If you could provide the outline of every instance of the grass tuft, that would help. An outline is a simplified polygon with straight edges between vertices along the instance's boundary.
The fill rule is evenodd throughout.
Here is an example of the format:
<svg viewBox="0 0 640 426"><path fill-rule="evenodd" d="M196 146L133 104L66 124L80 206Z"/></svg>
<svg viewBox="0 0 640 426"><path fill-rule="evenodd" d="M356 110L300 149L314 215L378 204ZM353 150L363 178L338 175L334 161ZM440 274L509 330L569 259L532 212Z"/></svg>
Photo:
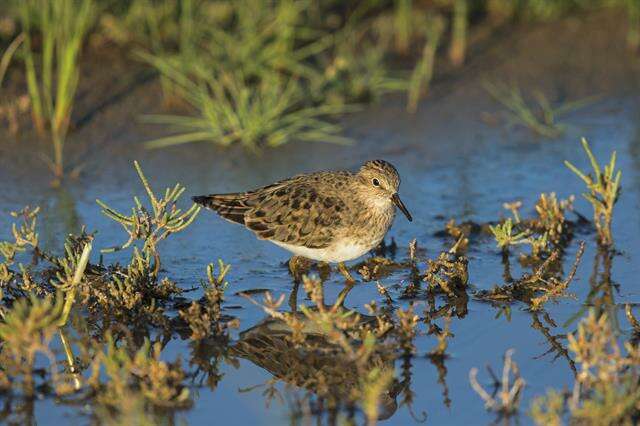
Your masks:
<svg viewBox="0 0 640 426"><path fill-rule="evenodd" d="M24 0L19 3L20 18L25 36L24 45L24 57L28 90L34 123L39 133L49 138L53 146L53 158L49 164L56 178L60 179L64 174L64 145L69 128L71 113L80 76L79 57L85 39L97 15L97 5L94 0ZM42 45L41 51L37 54L32 32L39 31Z"/></svg>
<svg viewBox="0 0 640 426"><path fill-rule="evenodd" d="M560 137L568 129L565 124L558 122L559 117L570 112L584 107L593 102L595 98L591 97L564 103L558 106L553 106L546 96L541 91L535 91L532 95L535 105L531 106L518 86L514 84L509 85L485 81L483 85L485 89L493 98L504 106L508 112L508 125L521 124L540 136L552 139Z"/></svg>

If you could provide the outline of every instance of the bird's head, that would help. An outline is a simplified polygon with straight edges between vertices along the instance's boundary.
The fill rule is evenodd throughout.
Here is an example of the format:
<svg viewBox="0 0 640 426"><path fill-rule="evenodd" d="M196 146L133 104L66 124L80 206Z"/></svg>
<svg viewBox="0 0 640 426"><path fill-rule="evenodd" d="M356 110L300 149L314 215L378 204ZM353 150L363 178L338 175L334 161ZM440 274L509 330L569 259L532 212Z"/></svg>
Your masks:
<svg viewBox="0 0 640 426"><path fill-rule="evenodd" d="M372 197L376 200L385 203L390 200L395 206L399 208L409 221L412 221L412 217L398 195L398 191L400 183L400 177L395 167L387 161L381 160L372 160L365 163L361 166L357 174L367 192L367 196Z"/></svg>

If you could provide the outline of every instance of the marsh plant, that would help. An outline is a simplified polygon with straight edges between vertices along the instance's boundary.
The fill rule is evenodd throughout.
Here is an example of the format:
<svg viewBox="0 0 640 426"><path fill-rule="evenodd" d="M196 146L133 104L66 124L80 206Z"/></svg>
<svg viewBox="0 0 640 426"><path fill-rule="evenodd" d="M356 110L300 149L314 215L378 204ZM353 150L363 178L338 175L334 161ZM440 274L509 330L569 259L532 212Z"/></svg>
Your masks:
<svg viewBox="0 0 640 426"><path fill-rule="evenodd" d="M28 109L29 105L28 97L22 96L13 99L4 95L3 88L4 79L10 64L15 54L19 49L25 38L24 34L22 33L17 36L14 39L0 55L0 94L3 95L0 104L0 120L5 120L8 124L9 132L14 135L18 132L18 115L24 112Z"/></svg>
<svg viewBox="0 0 640 426"><path fill-rule="evenodd" d="M621 189L621 171L615 169L616 165L616 150L612 153L608 164L601 167L592 152L586 139L582 137L581 144L590 162L593 173L585 173L568 161L565 161L565 165L579 177L584 182L587 187L588 192L583 193L583 197L590 202L593 208L593 220L597 231L599 243L604 246L611 246L613 243L613 237L611 227L613 216L613 210L619 196Z"/></svg>
<svg viewBox="0 0 640 426"><path fill-rule="evenodd" d="M494 375L497 391L493 395L485 390L485 388L478 382L477 377L478 372L477 368L472 368L469 373L469 379L472 387L485 403L485 408L507 417L514 414L518 411L523 390L525 386L526 382L521 376L518 366L512 358L514 351L511 349L505 353L502 375L499 381Z"/></svg>
<svg viewBox="0 0 640 426"><path fill-rule="evenodd" d="M510 248L521 245L529 245L531 249L530 259L538 259L551 252L552 248L564 248L572 238L575 223L566 218L567 213L573 211L574 196L570 196L566 199L558 199L554 192L548 194L542 193L535 205L536 217L522 218L519 211L522 206L521 202L504 203L503 207L511 212L512 216L495 225L488 226L496 241L497 247L501 249L504 255L508 255Z"/></svg>
<svg viewBox="0 0 640 426"><path fill-rule="evenodd" d="M332 305L326 305L324 297L324 285L318 278L305 276L303 280L305 290L311 303L307 305L300 305L290 312L280 310L285 295L275 300L268 292L262 302L253 301L264 309L271 319L253 328L237 349L245 357L256 359L268 369L281 371L271 353L264 353L273 345L285 345L291 348L278 354L287 358L286 373L279 373L285 382L308 388L322 398L324 409L330 410L342 407L352 411L354 405L360 408L369 424L375 424L377 420L385 418L397 408L394 399L399 390L393 367L398 345L412 349L419 317L411 310L399 310L395 318L379 312L374 302L369 305L371 316L343 307L344 299L353 286L346 286ZM257 333L263 326L273 330L273 321L280 323L277 330L288 330L281 338L282 332ZM305 366L295 369L290 368L301 363ZM309 365L316 366L311 371Z"/></svg>
<svg viewBox="0 0 640 426"><path fill-rule="evenodd" d="M238 143L249 149L257 149L261 147L276 147L292 141L321 141L345 144L352 142L347 138L340 135L341 127L337 124L327 121L325 117L346 112L344 107L327 105L321 106L305 105L306 101L305 93L299 81L272 73L251 88L235 74L224 74L214 78L194 80L178 71L165 68L165 74L180 90L189 104L201 113L200 117L158 115L145 117L147 122L169 125L177 134L147 142L148 147L156 148L194 142L212 142L225 146L229 146Z"/></svg>
<svg viewBox="0 0 640 426"><path fill-rule="evenodd" d="M183 0L180 9L180 23L189 22L176 48L167 43L154 41L150 49L138 55L161 73L163 87L171 86L173 95L186 102L195 113L194 117L169 115L146 117L150 121L168 126L176 134L149 142L149 146L158 147L207 140L224 146L239 143L251 149L276 146L293 141L322 141L344 143L348 141L334 117L354 110L354 103L378 99L384 92L408 90L408 110L415 112L419 100L426 92L433 75L436 57L447 23L443 13L436 7L417 7L406 1L398 1L391 12L367 2L359 4L347 13L340 11L334 20L318 21L314 15L336 14L331 5L310 0L266 2L247 0L219 4L210 8ZM462 0L443 6L454 9L454 39L451 50L452 62L461 63L466 47L466 1ZM409 43L422 46L420 57L410 59L416 63L408 78L388 70L388 59L396 50L407 57Z"/></svg>
<svg viewBox="0 0 640 426"><path fill-rule="evenodd" d="M427 259L427 268L422 275L422 280L428 283L430 290L441 292L445 294L449 297L458 297L466 292L469 283L468 260L465 256L457 256L451 252L442 252L436 260Z"/></svg>
<svg viewBox="0 0 640 426"><path fill-rule="evenodd" d="M438 15L425 15L425 20L423 25L426 30L426 41L422 50L422 54L415 67L411 75L408 85L408 92L407 111L414 113L417 111L419 99L426 94L425 93L433 77L437 50L445 27L445 23L442 17ZM459 52L454 54L460 56Z"/></svg>
<svg viewBox="0 0 640 426"><path fill-rule="evenodd" d="M162 197L158 197L153 191L138 162L134 161L134 166L144 188L150 204L151 210L144 206L138 197L134 196L134 205L130 215L118 212L99 200L95 200L102 208L102 212L108 217L119 223L128 235L128 240L120 246L104 249L103 252L111 252L126 249L138 241L142 241L142 254L148 258L152 257L155 261L154 269L156 274L160 267L160 260L157 248L158 243L172 234L182 231L194 221L201 208L195 204L185 211L177 207L177 201L185 191L184 187L178 184L171 188L167 188Z"/></svg>
<svg viewBox="0 0 640 426"><path fill-rule="evenodd" d="M188 16L194 30L190 39L181 43L176 54L141 54L142 58L156 68L176 89L175 93L188 103L199 116L161 116L147 117L154 122L169 125L178 134L150 142L148 146L157 147L207 140L224 146L239 143L253 150L262 146L273 147L292 141L330 141L344 143L349 140L340 135L341 127L328 121L324 117L346 112L345 106L316 104L306 89L310 82L322 76L320 71L306 63L309 57L327 48L331 40L328 34L307 41L305 22L304 2L288 1L269 3L245 0L231 3L226 13L216 18L216 26L193 20L193 15Z"/></svg>
<svg viewBox="0 0 640 426"><path fill-rule="evenodd" d="M534 207L535 213L534 217L523 217L519 211L523 204L518 201L504 204L503 208L510 211L512 216L495 225L489 225L488 228L502 252L502 261L504 266L503 283L490 290L483 290L476 293L476 297L487 300L507 302L520 301L527 303L532 311L540 311L551 300L569 296L567 290L575 276L585 250L585 242L580 242L572 267L565 276L560 269L565 251L572 240L576 222L567 218L567 213L573 211L574 196L559 200L554 192L548 194L542 193ZM531 248L530 253L520 253L519 262L523 267L531 268L531 272L523 273L521 277L514 278L511 273L511 248L528 244Z"/></svg>
<svg viewBox="0 0 640 426"><path fill-rule="evenodd" d="M218 260L217 274L213 263L207 265L207 281L202 281L202 288L205 293L201 304L199 301L193 301L189 307L180 311L179 315L188 325L192 333L190 337L193 340L198 341L211 336L223 336L227 328L237 326L237 322L225 322L222 317L222 312L221 308L224 297L224 293L228 285L226 277L231 265L226 265L222 260Z"/></svg>
<svg viewBox="0 0 640 426"><path fill-rule="evenodd" d="M574 101L566 102L558 106L552 104L544 93L537 91L532 92L531 96L525 96L515 82L510 85L485 81L483 85L485 89L493 98L507 109L507 125L510 127L516 124L523 125L542 137L551 138L556 138L562 135L568 127L564 124L557 121L563 115L592 103L595 98L587 98ZM528 101L531 97L533 102Z"/></svg>
<svg viewBox="0 0 640 426"><path fill-rule="evenodd" d="M191 405L190 392L183 384L185 374L181 367L179 358L172 364L161 360L161 347L160 343L151 344L147 339L133 354L130 345L117 343L112 336L107 335L105 345L96 355L92 364L93 371L89 383L98 393L97 403L108 407L112 410L118 410L124 400L137 390L147 403L160 407L184 407ZM104 379L99 373L104 371Z"/></svg>
<svg viewBox="0 0 640 426"><path fill-rule="evenodd" d="M568 336L569 347L579 367L572 389L568 394L551 389L546 396L535 398L531 408L531 415L537 424L564 424L565 414L568 412L571 423L582 424L633 424L639 413L640 393L638 382L640 355L637 345L628 342L620 343L612 325L612 319L605 313L598 315L592 308L588 315L580 321L576 332Z"/></svg>
<svg viewBox="0 0 640 426"><path fill-rule="evenodd" d="M69 128L72 109L80 75L79 57L86 37L96 17L97 4L92 0L24 0L19 3L20 18L25 36L24 45L24 58L28 90L34 123L39 133L50 139L53 147L53 158L50 162L50 166L57 179L64 175L64 146ZM41 38L42 47L40 53L36 52L32 33L34 29L38 31Z"/></svg>
<svg viewBox="0 0 640 426"><path fill-rule="evenodd" d="M2 362L2 368L0 372L0 386L5 390L15 389L29 396L34 394L36 390L36 384L34 375L36 356L40 354L48 358L52 369L56 368L55 358L49 347L51 341L58 329L58 323L62 316L64 301L63 294L49 295L43 299L38 298L35 294L29 294L29 296L18 299L11 308L2 313L2 321L0 325L0 358Z"/></svg>
<svg viewBox="0 0 640 426"><path fill-rule="evenodd" d="M61 255L55 255L40 248L37 229L37 209L26 208L12 214L19 222L12 227L12 240L1 242L0 248L3 258L0 281L0 389L11 397L56 396L83 399L98 423L116 423L130 421L136 423L153 422L159 410L188 408L193 402L187 383L189 377L179 357L170 363L162 354L163 344L150 340L149 329L171 330L168 325L178 317L169 318L162 307L178 303L174 298L181 290L167 278L159 279L156 267L159 263L157 243L188 226L197 208L186 216L174 205L183 189L179 185L168 189L163 198L156 197L138 165L138 171L150 198L152 215L137 198L132 217L127 217L109 209L109 216L121 219L123 226L133 234L130 246L141 239L141 249L134 248L130 265L91 264L89 258L94 242L92 234L69 235ZM229 267L220 261L217 271L211 264L207 269L208 281L204 287L210 334L222 334L231 323L231 319L222 317L222 299ZM26 266L19 262L30 249L34 261ZM146 214L144 224L136 214Z"/></svg>

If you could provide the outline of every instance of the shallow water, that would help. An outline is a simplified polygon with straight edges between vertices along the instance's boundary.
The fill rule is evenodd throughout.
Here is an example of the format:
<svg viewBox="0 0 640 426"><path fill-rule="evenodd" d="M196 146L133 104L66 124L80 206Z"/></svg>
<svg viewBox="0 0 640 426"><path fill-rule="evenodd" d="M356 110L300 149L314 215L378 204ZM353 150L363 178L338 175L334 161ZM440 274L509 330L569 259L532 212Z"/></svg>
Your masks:
<svg viewBox="0 0 640 426"><path fill-rule="evenodd" d="M399 215L390 233L399 246L396 258L406 259L409 240L417 238L422 257L434 258L451 243L433 235L451 218L487 222L507 213L500 208L505 201L523 200L523 214L529 214L540 192L556 191L561 198L582 192L581 182L561 164L564 158L585 168L588 162L579 147L579 135L587 134L597 157L603 159L616 148L623 175L623 194L615 211L614 236L619 254L613 257L611 272L614 285L612 309L619 314L622 333L630 329L619 309L625 302L638 302L636 279L640 272L637 249L640 245L640 145L637 104L632 96L603 100L567 118L576 127L557 141L538 140L523 129L506 132L480 123L472 117L459 117L450 125L466 130L445 136L436 124L418 139L413 128L393 125L393 131L385 130L384 108L356 118L352 131L360 140L355 148L320 145L292 146L249 159L239 157L230 159L224 152L209 147L155 152L135 152L85 176L62 191L25 179L5 180L0 197L3 213L29 203L43 206L41 229L44 245L59 249L63 236L86 224L89 230L98 230L95 245L104 248L125 240L119 226L100 214L94 196L121 210L128 207L132 196L143 192L128 162L137 157L157 190L179 180L192 194L247 189L305 170L353 167L368 158L384 158L395 164L402 176L401 194L415 219L411 224ZM501 308L470 298L466 317L453 319L444 379L439 382L438 369L425 355L436 345L435 337L422 334L416 340L417 354L411 361L411 387L416 394L411 407L400 406L384 424L413 424L425 411L429 424L482 423L495 419L469 385L468 370L489 364L499 371L503 352L512 347L527 384L522 407L529 407L531 397L573 383L569 360L548 352L551 346L544 333L558 337L559 344L566 343L562 336L576 329L575 314L591 301L587 300L596 249L594 233L577 234L565 257L565 270L570 267L579 239L588 242L584 258L569 289L575 297L548 303L545 314L533 314L521 302L511 305L511 316L498 315ZM196 287L206 264L219 258L232 265L225 313L240 319L240 329L233 332L234 339L266 316L237 292L265 288L277 295L290 293L293 283L285 265L288 253L266 242L256 241L252 234L205 211L189 229L161 244L165 273L185 289ZM263 392L271 374L249 360L240 358L235 363L220 362L221 381L213 392L204 387L197 390L193 409L175 414L189 423L197 424L217 418L228 424L275 424L289 421L290 405L275 398L267 408ZM470 281L475 289L488 289L502 281L501 257L491 238L483 237L472 242L469 252ZM34 415L39 424L55 424L62 419L83 424L82 410L54 404L49 398L35 403ZM413 301L399 299L408 277L403 270L381 280L400 307L414 302L418 315L427 303L419 297ZM364 304L380 298L373 283L359 283L346 298L346 305L364 312ZM186 361L190 358L189 341L175 337L162 352L170 360L180 353ZM341 277L334 272L325 285L327 302L332 302L343 287ZM284 401L292 400L297 391L278 383ZM590 206L578 197L576 210L590 217ZM105 255L105 261L126 260L127 254ZM8 214L0 220L1 229L8 230ZM481 370L480 378L488 387L490 378ZM200 298L199 291L187 293L188 298Z"/></svg>
<svg viewBox="0 0 640 426"><path fill-rule="evenodd" d="M573 332L586 306L597 305L616 312L623 336L630 328L621 309L625 303L640 303L637 279L640 274L640 110L637 85L619 81L613 90L595 77L575 76L579 88L566 89L573 98L583 95L584 82L599 82L600 100L562 119L571 125L564 136L556 140L539 139L525 129L486 124L484 113L501 110L482 90L476 67L469 77L436 91L415 116L404 114L402 100L391 98L344 121L348 134L358 141L356 145L294 144L255 156L202 144L147 152L135 142L152 138L154 130L113 119L112 113L104 113L93 130L82 130L69 141L71 154L88 147L82 155L87 165L81 177L60 189L49 188L49 176L34 154L38 147L20 140L0 143L0 237L9 236L10 212L28 204L42 206L39 231L43 246L60 253L64 237L86 225L89 231L98 230L93 247L111 247L127 239L120 226L101 214L96 197L119 210L130 208L133 195L144 194L131 163L137 158L156 191L179 182L187 187L187 195L244 190L301 172L323 169L356 168L366 159L383 158L393 163L402 175L401 196L413 215L411 224L400 214L388 236L398 243L397 260L406 260L408 243L416 237L422 258L435 258L453 242L435 236L450 218L485 223L507 215L501 204L516 200L523 201L522 215L531 215L539 193L555 191L560 199L576 194L576 210L591 218L591 207L580 197L582 182L562 165L564 158L584 169L589 165L578 141L586 135L597 158L604 161L615 148L624 188L614 214L613 231L617 253L610 262L611 285L597 286L600 278L593 276L597 255L594 232L579 231L564 257L564 271L569 270L580 240L586 240L586 251L569 291L574 296L547 303L543 313L531 313L523 303L513 302L508 316L503 307L469 298L466 315L453 318L445 363L437 366L427 355L437 342L422 326L415 342L417 353L411 360L410 385L415 395L411 406L401 403L402 395L397 396L398 409L389 409L386 425L412 425L426 417L428 424L483 424L495 420L469 385L469 369L480 367L479 381L489 388L492 382L483 367L489 363L499 373L504 352L512 347L526 385L519 422L530 423L526 413L534 396L573 384L572 360L551 351L553 345L566 345L565 334ZM164 274L186 289L198 288L207 264L219 258L232 265L224 312L240 321L240 329L232 331L232 346L242 339L241 334L264 321L265 313L238 293L265 288L276 295L289 295L294 285L285 265L289 254L270 243L256 240L251 233L204 210L190 228L160 244ZM264 394L273 375L242 355L219 361L220 381L213 391L205 386L193 386L194 406L189 410L166 414L171 422L269 425L289 423L302 391L274 380L280 396L268 402ZM503 282L502 256L490 237L474 238L468 251L471 291L489 289ZM58 404L50 397L23 408L41 425L88 423L88 408ZM408 271L399 271L380 280L389 290L397 308L414 303L417 315L422 314L427 304L424 296L411 300L399 298L408 279ZM383 302L373 282L359 283L349 293L345 305L365 313L364 305L372 300ZM193 355L189 340L174 335L162 353L170 361L180 354L187 364ZM564 86L572 77L541 65L537 75L530 67L521 73L531 78L545 74L544 87ZM325 300L331 304L343 288L342 278L334 272L325 284ZM105 255L105 262L128 261L129 252ZM200 289L186 293L186 298L199 299ZM403 373L402 360L396 362L397 378ZM522 272L514 260L512 274L517 277ZM508 72L512 64L501 64L502 72ZM306 303L301 289L297 303ZM150 103L142 98L130 102ZM447 304L440 298L437 307Z"/></svg>

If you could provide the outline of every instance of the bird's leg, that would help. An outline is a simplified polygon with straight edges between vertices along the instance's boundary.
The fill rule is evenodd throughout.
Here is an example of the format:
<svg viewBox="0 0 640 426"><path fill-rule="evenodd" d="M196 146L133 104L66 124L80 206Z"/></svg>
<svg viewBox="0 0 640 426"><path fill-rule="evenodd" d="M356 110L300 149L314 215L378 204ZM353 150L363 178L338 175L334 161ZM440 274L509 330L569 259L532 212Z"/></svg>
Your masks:
<svg viewBox="0 0 640 426"><path fill-rule="evenodd" d="M288 302L292 313L297 311L297 296L300 283L299 281L294 281L294 286L290 294Z"/></svg>
<svg viewBox="0 0 640 426"><path fill-rule="evenodd" d="M348 284L349 283L355 283L356 281L352 276L349 271L344 262L339 262L338 265L338 269L340 272L345 278Z"/></svg>
<svg viewBox="0 0 640 426"><path fill-rule="evenodd" d="M348 281L345 286L340 292L334 304L334 307L342 307L346 298L346 297L353 287L354 287L355 281Z"/></svg>
<svg viewBox="0 0 640 426"><path fill-rule="evenodd" d="M321 281L326 281L329 277L331 273L331 267L329 263L325 262L317 262L317 268Z"/></svg>
<svg viewBox="0 0 640 426"><path fill-rule="evenodd" d="M308 271L310 267L311 261L301 256L292 256L288 262L289 270L294 279L294 283L295 282L299 283L301 281L302 275Z"/></svg>

